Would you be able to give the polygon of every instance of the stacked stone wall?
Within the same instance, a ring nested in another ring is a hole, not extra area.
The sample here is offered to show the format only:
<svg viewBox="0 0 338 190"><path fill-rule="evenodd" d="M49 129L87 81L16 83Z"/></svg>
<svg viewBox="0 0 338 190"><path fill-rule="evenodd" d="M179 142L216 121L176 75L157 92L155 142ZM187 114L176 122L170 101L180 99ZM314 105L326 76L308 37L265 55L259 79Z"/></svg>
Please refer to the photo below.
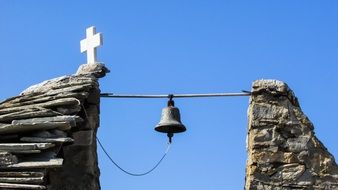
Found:
<svg viewBox="0 0 338 190"><path fill-rule="evenodd" d="M43 82L27 89L18 96L10 98L0 103L0 189L39 189L62 190L100 190L98 161L97 157L96 134L99 124L99 114L100 94L98 78L103 77L109 70L105 68L103 64L87 64L81 66L75 75L65 76Z"/></svg>
<svg viewBox="0 0 338 190"><path fill-rule="evenodd" d="M258 80L253 83L252 90L252 94L248 111L248 121L249 119L247 142L248 157L246 171L246 180L245 189L250 190L264 190L268 189L279 190L299 189L334 190L338 189L338 168L333 157L327 150L321 142L316 138L313 125L308 118L302 111L297 99L294 94L285 83L275 80Z"/></svg>

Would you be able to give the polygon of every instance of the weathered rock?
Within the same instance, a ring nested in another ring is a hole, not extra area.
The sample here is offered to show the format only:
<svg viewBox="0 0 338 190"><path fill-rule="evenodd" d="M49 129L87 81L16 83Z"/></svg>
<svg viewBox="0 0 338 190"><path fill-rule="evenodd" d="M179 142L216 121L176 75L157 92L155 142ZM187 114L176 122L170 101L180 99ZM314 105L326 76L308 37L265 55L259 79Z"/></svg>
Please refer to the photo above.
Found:
<svg viewBox="0 0 338 190"><path fill-rule="evenodd" d="M10 152L14 154L36 154L41 153L41 150L11 150Z"/></svg>
<svg viewBox="0 0 338 190"><path fill-rule="evenodd" d="M333 190L338 189L338 168L333 157L315 136L313 130L313 126L309 119L302 113L297 99L287 85L281 81L271 80L260 80L253 83L252 92L248 113L249 121L249 130L247 140L248 158L246 172L246 182L245 189L250 190L272 190L307 189L312 189L316 190L327 189Z"/></svg>
<svg viewBox="0 0 338 190"><path fill-rule="evenodd" d="M75 141L73 139L68 137L64 138L65 137L53 138L47 138L31 137L22 137L20 140L20 141L25 142L49 142L53 143L51 142L67 143Z"/></svg>
<svg viewBox="0 0 338 190"><path fill-rule="evenodd" d="M5 189L24 189L37 190L41 190L46 189L46 187L42 185L36 185L26 184L22 184L6 183L0 183L0 188Z"/></svg>
<svg viewBox="0 0 338 190"><path fill-rule="evenodd" d="M77 122L83 122L83 120L81 117L72 115L73 116L67 115L62 115L64 116L47 117L43 117L35 118L20 120L13 120L12 123L13 125L28 124L39 124L55 122L66 122L70 124L72 126L70 127L75 127Z"/></svg>
<svg viewBox="0 0 338 190"><path fill-rule="evenodd" d="M61 77L45 81L36 85L34 85L30 87L21 93L21 95L32 96L38 95L41 94L52 95L67 92L87 91L91 86L97 84L96 78L95 77L85 76L84 77L80 76L64 76L62 77Z"/></svg>
<svg viewBox="0 0 338 190"><path fill-rule="evenodd" d="M18 160L16 156L11 154L8 152L0 151L0 166L4 166L18 163Z"/></svg>
<svg viewBox="0 0 338 190"><path fill-rule="evenodd" d="M35 108L30 108L11 113L3 114L2 116L0 113L0 122L6 122L14 120L30 118L40 117L59 116L63 114L57 112L50 109L43 108L39 107L33 107Z"/></svg>
<svg viewBox="0 0 338 190"><path fill-rule="evenodd" d="M90 84L92 83L88 84L83 84L79 85L71 86L64 88L57 89L51 90L46 92L46 95L50 96L52 95L56 95L58 94L66 91L70 92L89 91L92 87L93 89L94 84Z"/></svg>
<svg viewBox="0 0 338 190"><path fill-rule="evenodd" d="M63 159L59 159L61 158L57 159L53 159L45 161L34 161L20 162L16 164L13 164L5 166L0 166L0 170L2 167L2 169L7 168L12 169L16 168L25 169L42 168L54 168L61 167L63 162Z"/></svg>
<svg viewBox="0 0 338 190"><path fill-rule="evenodd" d="M50 143L0 143L0 150L2 151L6 151L10 152L15 151L35 150L41 150L50 148L55 146L54 144Z"/></svg>
<svg viewBox="0 0 338 190"><path fill-rule="evenodd" d="M78 99L74 98L70 97L72 98L64 98L53 100L46 102L34 104L21 106L15 107L6 108L0 109L0 114L5 114L22 111L29 109L31 109L38 108L36 109L43 108L49 108L59 106L65 106L76 105L80 105L80 103Z"/></svg>
<svg viewBox="0 0 338 190"><path fill-rule="evenodd" d="M73 137L75 141L74 145L86 145L84 146L88 145L91 145L93 143L94 137L94 131L92 130L87 130L85 131L81 131L75 132L73 133Z"/></svg>
<svg viewBox="0 0 338 190"><path fill-rule="evenodd" d="M299 177L303 174L305 170L305 167L306 166L295 163L291 163L293 164L285 164L278 167L276 172L270 178L276 181L286 182L293 181L297 181Z"/></svg>
<svg viewBox="0 0 338 190"><path fill-rule="evenodd" d="M34 137L45 138L52 138L67 137L67 134L63 131L56 129L51 129L53 130L44 131L40 131L31 133L30 136Z"/></svg>
<svg viewBox="0 0 338 190"><path fill-rule="evenodd" d="M79 105L75 105L71 106L65 106L59 107L55 110L58 112L62 114L63 115L73 115L77 114L81 111L82 107Z"/></svg>
<svg viewBox="0 0 338 190"><path fill-rule="evenodd" d="M21 107L19 106L29 105L46 102L58 99L69 98L73 97L74 98L81 100L83 100L88 97L88 92L69 92L65 91L67 92L62 92L57 94L51 95L42 94L29 96L25 96L23 95L15 97L14 99L6 100L0 104L0 109L15 107Z"/></svg>
<svg viewBox="0 0 338 190"><path fill-rule="evenodd" d="M0 183L18 183L20 184L24 183L31 184L39 184L43 183L44 179L43 177L0 177Z"/></svg>
<svg viewBox="0 0 338 190"><path fill-rule="evenodd" d="M10 98L0 103L0 150L4 153L0 153L0 189L45 189L45 186L31 184L44 184L48 185L48 189L55 190L72 190L76 189L87 190L99 190L99 172L97 160L96 145L96 133L99 123L99 113L100 91L98 87L98 77L103 77L108 70L103 64L81 66L77 75L60 77L55 79L49 80L30 87L24 91L18 96ZM62 162L65 158L65 164Z"/></svg>
<svg viewBox="0 0 338 190"><path fill-rule="evenodd" d="M0 134L4 134L19 133L31 131L40 130L45 130L54 129L56 128L62 130L67 130L71 129L71 126L69 122L49 122L45 123L41 123L23 124L14 124L0 125Z"/></svg>
<svg viewBox="0 0 338 190"><path fill-rule="evenodd" d="M10 171L12 172L0 172L0 177L41 177L45 176L45 173L43 172L16 172Z"/></svg>
<svg viewBox="0 0 338 190"><path fill-rule="evenodd" d="M86 108L85 116L86 122L78 128L81 130L93 130L97 129L98 125L99 125L99 121L97 117L99 114L99 109L98 105L91 105L87 107Z"/></svg>
<svg viewBox="0 0 338 190"><path fill-rule="evenodd" d="M103 77L108 73L110 72L108 68L106 68L104 64L98 63L94 63L96 64L84 64L80 66L76 74L77 75L93 75L97 78L99 78Z"/></svg>

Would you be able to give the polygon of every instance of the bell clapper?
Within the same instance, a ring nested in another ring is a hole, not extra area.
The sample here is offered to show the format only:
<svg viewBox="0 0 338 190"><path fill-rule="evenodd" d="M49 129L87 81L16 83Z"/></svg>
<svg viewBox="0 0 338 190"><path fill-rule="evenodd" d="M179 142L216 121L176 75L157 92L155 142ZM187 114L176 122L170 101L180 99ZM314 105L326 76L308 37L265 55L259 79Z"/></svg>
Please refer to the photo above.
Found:
<svg viewBox="0 0 338 190"><path fill-rule="evenodd" d="M169 142L171 145L172 141L173 133L167 133L167 135L169 139Z"/></svg>

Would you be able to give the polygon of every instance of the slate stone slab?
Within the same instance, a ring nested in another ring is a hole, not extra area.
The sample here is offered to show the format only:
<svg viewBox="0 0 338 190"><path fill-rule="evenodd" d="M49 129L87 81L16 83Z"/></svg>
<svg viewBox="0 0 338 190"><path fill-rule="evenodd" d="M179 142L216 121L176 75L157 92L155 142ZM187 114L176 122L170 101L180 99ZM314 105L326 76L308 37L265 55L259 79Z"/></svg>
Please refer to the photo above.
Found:
<svg viewBox="0 0 338 190"><path fill-rule="evenodd" d="M0 150L7 151L13 151L30 150L41 150L50 148L56 146L52 143L0 143Z"/></svg>
<svg viewBox="0 0 338 190"><path fill-rule="evenodd" d="M97 84L95 77L82 76L64 76L62 77L61 77L45 81L41 83L32 86L22 92L21 95L42 94L58 94L61 89L63 93L64 92L85 91L89 86L89 89L91 85L93 85Z"/></svg>
<svg viewBox="0 0 338 190"><path fill-rule="evenodd" d="M4 167L5 166L0 166L0 169L6 168L19 169L25 169L42 168L54 168L61 167L63 163L63 159L59 158L57 159L51 159L47 161L34 161L20 162L16 164L8 165Z"/></svg>
<svg viewBox="0 0 338 190"><path fill-rule="evenodd" d="M21 172L23 171L15 172L12 171L8 172L0 172L0 177L41 177L45 176L45 173L43 172L37 172L27 171Z"/></svg>
<svg viewBox="0 0 338 190"><path fill-rule="evenodd" d="M20 184L24 183L31 184L39 184L43 183L44 179L43 177L0 177L0 183L18 183Z"/></svg>
<svg viewBox="0 0 338 190"><path fill-rule="evenodd" d="M46 117L41 117L28 119L18 120L13 120L12 123L13 125L26 124L40 124L58 122L67 122L73 127L75 127L77 122L82 122L83 120L81 117L73 115L62 115L64 116Z"/></svg>
<svg viewBox="0 0 338 190"><path fill-rule="evenodd" d="M20 133L29 131L40 130L45 130L54 129L56 128L62 130L69 130L71 127L70 123L66 122L50 122L48 123L41 123L23 124L18 124L12 125L14 124L1 125L0 128L0 134L5 134Z"/></svg>
<svg viewBox="0 0 338 190"><path fill-rule="evenodd" d="M31 137L23 137L19 140L23 142L49 142L54 143L52 142L65 143L69 143L74 141L73 139L68 137L64 138L65 137L53 138L47 138Z"/></svg>
<svg viewBox="0 0 338 190"><path fill-rule="evenodd" d="M32 108L28 108L23 110L19 110L11 113L2 114L2 116L0 113L0 122L10 122L13 120L24 119L28 118L41 117L45 117L62 115L62 114L52 110L40 107L34 107Z"/></svg>
<svg viewBox="0 0 338 190"><path fill-rule="evenodd" d="M38 185L24 184L7 183L0 183L0 188L5 189L21 189L38 190L42 190L46 189L46 187L42 185Z"/></svg>
<svg viewBox="0 0 338 190"><path fill-rule="evenodd" d="M80 101L77 99L72 97L70 98L63 98L46 102L34 104L29 105L25 105L16 107L12 107L0 109L0 114L6 114L21 111L26 110L32 108L48 108L57 106L72 105L80 105Z"/></svg>
<svg viewBox="0 0 338 190"><path fill-rule="evenodd" d="M69 92L65 91L57 94L51 95L42 94L27 96L19 96L12 98L14 99L7 100L1 103L0 105L0 109L8 108L13 107L20 107L20 106L36 104L50 101L58 99L66 98L70 98L72 97L80 100L84 100L88 95L90 93L86 92Z"/></svg>

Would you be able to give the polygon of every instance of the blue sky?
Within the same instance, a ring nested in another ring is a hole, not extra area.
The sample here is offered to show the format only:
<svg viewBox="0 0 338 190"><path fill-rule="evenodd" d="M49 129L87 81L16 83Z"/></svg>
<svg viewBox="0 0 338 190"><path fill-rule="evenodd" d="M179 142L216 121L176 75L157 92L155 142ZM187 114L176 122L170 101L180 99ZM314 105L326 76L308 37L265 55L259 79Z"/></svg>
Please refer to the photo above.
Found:
<svg viewBox="0 0 338 190"><path fill-rule="evenodd" d="M83 1L77 0L37 1L1 0L0 5L0 83L1 87L0 100L16 95L29 86L47 79L75 73L78 67L85 62L85 55L80 53L79 41L85 37L85 29L93 24L104 36L104 45L98 51L98 59L106 64L112 72L100 81L102 92L146 94L236 92L250 89L252 81L259 79L278 79L287 82L299 98L303 110L314 124L317 136L334 156L338 158L338 145L337 141L338 127L337 116L338 98L338 1L289 0L283 1L260 0L256 1L147 1ZM204 190L243 189L244 183L246 155L245 142L247 127L247 115L248 97L232 97L234 98L176 99L176 105L180 108L182 119L188 132L174 136L172 148L163 163L152 173L143 177L133 177L126 175L113 166L99 149L99 162L101 170L101 185L103 190L117 189L130 190L140 189L151 190L187 189ZM98 135L114 159L124 168L133 172L142 172L152 167L164 152L167 140L166 136L155 132L153 128L159 120L161 110L166 104L166 100L102 99L101 112L101 124Z"/></svg>

